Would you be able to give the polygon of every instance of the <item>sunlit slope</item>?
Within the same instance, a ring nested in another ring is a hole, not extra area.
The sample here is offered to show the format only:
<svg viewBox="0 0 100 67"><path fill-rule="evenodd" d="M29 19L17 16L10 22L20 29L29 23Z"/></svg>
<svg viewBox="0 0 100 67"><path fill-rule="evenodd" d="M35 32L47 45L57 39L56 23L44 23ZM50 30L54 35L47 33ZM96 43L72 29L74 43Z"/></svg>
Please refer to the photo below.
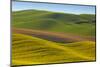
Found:
<svg viewBox="0 0 100 67"><path fill-rule="evenodd" d="M85 61L94 61L95 59L95 44L96 43L87 41L74 43L68 44L64 44L56 43L49 41L38 38L25 35L19 34L13 34L12 39L13 39L12 43L13 41L12 46L12 65L22 65L37 64L55 63L70 62Z"/></svg>
<svg viewBox="0 0 100 67"><path fill-rule="evenodd" d="M91 57L95 57L95 42L89 41L81 41L83 42L70 43L66 45L62 45L64 46L74 50L75 51L76 51L83 54L84 55Z"/></svg>
<svg viewBox="0 0 100 67"><path fill-rule="evenodd" d="M95 36L95 15L87 14L83 14L79 15L64 13L52 12L48 11L34 10L24 10L22 11L17 11L12 13L13 18L12 19L13 23L12 24L13 27L20 28L32 29L39 30L45 30L50 31L67 33L68 32L80 35Z"/></svg>

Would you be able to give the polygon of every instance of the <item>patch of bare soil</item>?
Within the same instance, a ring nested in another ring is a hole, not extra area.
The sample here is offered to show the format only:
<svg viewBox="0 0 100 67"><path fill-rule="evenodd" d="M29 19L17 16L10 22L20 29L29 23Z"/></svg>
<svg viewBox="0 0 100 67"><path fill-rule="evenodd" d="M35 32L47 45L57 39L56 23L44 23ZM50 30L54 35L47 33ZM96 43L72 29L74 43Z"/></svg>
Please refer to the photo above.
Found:
<svg viewBox="0 0 100 67"><path fill-rule="evenodd" d="M36 37L47 40L56 42L65 43L73 42L84 41L95 41L95 37L85 37L71 34L67 33L69 34L65 33L67 34L61 33L52 32L37 30L24 29L18 28L13 28L12 31L13 33L17 33L24 34Z"/></svg>

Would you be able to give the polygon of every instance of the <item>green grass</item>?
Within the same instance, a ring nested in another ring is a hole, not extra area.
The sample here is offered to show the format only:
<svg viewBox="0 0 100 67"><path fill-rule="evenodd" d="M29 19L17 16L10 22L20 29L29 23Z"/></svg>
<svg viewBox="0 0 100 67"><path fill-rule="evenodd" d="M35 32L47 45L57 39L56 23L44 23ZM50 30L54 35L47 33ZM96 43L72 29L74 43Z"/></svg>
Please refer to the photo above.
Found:
<svg viewBox="0 0 100 67"><path fill-rule="evenodd" d="M36 10L23 10L25 11L21 11L13 12L12 16L13 16L12 22L12 26L18 28L34 29L37 30L45 30L53 32L57 32L68 33L73 33L78 35L87 36L95 36L95 15L89 14L85 14L77 15L73 14L61 13L46 11Z"/></svg>
<svg viewBox="0 0 100 67"><path fill-rule="evenodd" d="M12 43L13 41L12 46L12 65L22 65L37 64L41 64L56 63L71 62L89 61L94 61L95 59L95 42L90 41L86 41L71 43L65 44L57 43L45 40L39 38L33 37L27 35L19 34L14 34L13 33L12 38L13 36L12 41L13 39Z"/></svg>
<svg viewBox="0 0 100 67"><path fill-rule="evenodd" d="M12 66L19 65L25 65L40 64L57 63L72 62L89 61L95 61L95 42L91 41L85 41L83 40L79 42L65 43L59 43L51 41L53 40L49 41L44 39L42 39L35 37L30 36L27 34L28 35L20 34L16 34L17 32L21 33L19 29L19 32L18 29L16 33L13 32L12 39ZM48 11L36 10L24 10L22 11L17 11L12 13L13 18L12 21L12 26L13 28L24 29L32 30L41 31L45 31L49 32L49 31L54 33L55 32L65 33L66 37L68 35L66 34L71 34L70 36L75 34L76 35L80 37L83 36L94 38L95 36L95 15L91 14L82 14L78 15L65 13L52 12ZM28 31L29 34L34 34L34 32L29 33ZM25 30L22 32L26 33L26 31ZM77 40L77 37L76 38Z"/></svg>

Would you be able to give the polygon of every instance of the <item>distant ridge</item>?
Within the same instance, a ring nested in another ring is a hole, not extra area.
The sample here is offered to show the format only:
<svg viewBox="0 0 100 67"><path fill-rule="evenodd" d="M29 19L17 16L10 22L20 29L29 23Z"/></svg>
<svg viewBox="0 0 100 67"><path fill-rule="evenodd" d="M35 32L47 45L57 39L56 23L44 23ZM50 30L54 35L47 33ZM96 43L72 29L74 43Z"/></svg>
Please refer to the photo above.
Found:
<svg viewBox="0 0 100 67"><path fill-rule="evenodd" d="M55 12L46 11L36 10L24 10L22 11L13 12L12 15L13 17L12 22L12 26L18 28L34 29L39 30L46 30L50 31L61 32L65 33L68 32L80 35L81 32L83 35L89 35L89 36L93 35L91 36L95 35L95 26L96 20L95 22L96 18L95 20L95 15L91 14L82 14L78 15L74 14L61 13ZM72 31L70 30L74 30L74 32ZM92 28L89 27L91 26Z"/></svg>

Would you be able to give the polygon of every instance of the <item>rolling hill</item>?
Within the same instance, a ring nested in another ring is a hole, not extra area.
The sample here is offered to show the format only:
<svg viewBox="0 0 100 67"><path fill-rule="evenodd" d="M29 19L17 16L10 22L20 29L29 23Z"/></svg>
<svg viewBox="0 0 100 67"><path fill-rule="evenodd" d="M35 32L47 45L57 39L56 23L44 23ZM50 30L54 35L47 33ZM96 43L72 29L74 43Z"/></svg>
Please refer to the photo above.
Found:
<svg viewBox="0 0 100 67"><path fill-rule="evenodd" d="M13 42L12 40L12 63L13 65L11 66L22 65L30 65L35 64L33 65L38 64L42 64L57 63L72 62L88 61L95 61L95 42L89 41L85 41L70 43L66 44L58 43L42 39L39 38L26 35L13 33L12 38Z"/></svg>
<svg viewBox="0 0 100 67"><path fill-rule="evenodd" d="M69 43L74 42L87 41L95 41L95 38L86 36L87 37L83 36L75 35L74 33L74 35L70 33L65 33L67 34L61 33L51 32L39 30L28 29L18 28L14 28L11 30L15 33L23 34L31 36L36 37L47 40L60 43Z"/></svg>
<svg viewBox="0 0 100 67"><path fill-rule="evenodd" d="M55 12L40 10L21 10L23 11L18 11L12 12L12 49L12 66L23 65L29 65L46 64L57 63L74 62L92 61L94 61L96 60L95 51L95 32L96 34L95 25L96 21L95 16L94 14L75 14L63 13Z"/></svg>
<svg viewBox="0 0 100 67"><path fill-rule="evenodd" d="M12 18L13 16L12 21L12 26L16 28L23 28L28 29L43 30L52 32L56 32L69 33L67 32L72 33L84 36L95 36L95 15L89 14L82 14L78 15L65 13L61 13L48 11L36 10L24 10L22 11L17 11L12 13Z"/></svg>

